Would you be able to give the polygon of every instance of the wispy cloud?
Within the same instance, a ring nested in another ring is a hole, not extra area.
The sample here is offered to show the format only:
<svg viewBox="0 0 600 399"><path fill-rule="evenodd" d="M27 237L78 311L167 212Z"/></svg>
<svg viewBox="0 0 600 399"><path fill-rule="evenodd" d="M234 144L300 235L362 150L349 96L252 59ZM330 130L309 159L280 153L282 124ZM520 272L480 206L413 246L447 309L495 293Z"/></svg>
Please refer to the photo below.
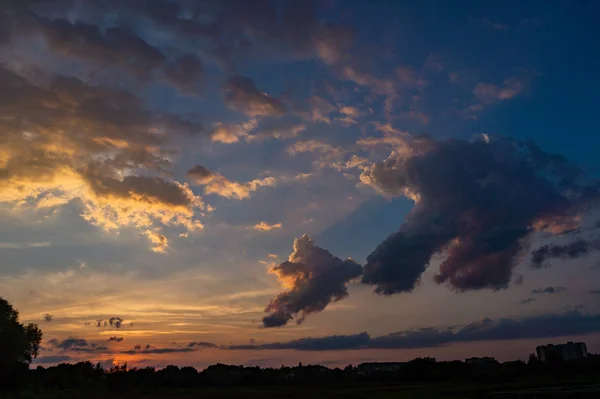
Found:
<svg viewBox="0 0 600 399"><path fill-rule="evenodd" d="M284 226L281 222L273 224L269 224L263 221L262 221L252 226L252 229L260 231L269 231L277 229L280 229Z"/></svg>
<svg viewBox="0 0 600 399"><path fill-rule="evenodd" d="M471 16L471 20L479 24L483 27L489 30L502 32L507 30L511 27L510 26L509 24L505 24L493 21L486 17L478 18L472 18Z"/></svg>
<svg viewBox="0 0 600 399"><path fill-rule="evenodd" d="M519 300L519 304L528 304L533 302L537 300L534 298L527 298L525 299L524 299L520 301Z"/></svg>
<svg viewBox="0 0 600 399"><path fill-rule="evenodd" d="M196 165L187 172L187 177L197 185L202 185L206 194L215 194L223 197L241 200L249 198L252 193L261 187L272 187L276 185L276 179L272 177L268 177L257 179L247 182L241 183L230 180L218 173L212 171L201 165Z"/></svg>
<svg viewBox="0 0 600 399"><path fill-rule="evenodd" d="M42 242L20 243L0 242L0 249L19 249L40 248L44 248L49 247L53 244L49 241L42 241Z"/></svg>
<svg viewBox="0 0 600 399"><path fill-rule="evenodd" d="M532 290L531 293L534 294L553 294L565 292L567 291L567 288L562 286L552 286L548 287L542 288Z"/></svg>

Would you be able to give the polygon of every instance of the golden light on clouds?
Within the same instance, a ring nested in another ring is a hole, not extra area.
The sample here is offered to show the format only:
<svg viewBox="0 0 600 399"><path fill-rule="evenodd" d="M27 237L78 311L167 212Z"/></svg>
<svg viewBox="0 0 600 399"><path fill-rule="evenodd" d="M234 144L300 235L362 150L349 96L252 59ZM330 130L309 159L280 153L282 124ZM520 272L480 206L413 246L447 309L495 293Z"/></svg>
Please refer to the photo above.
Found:
<svg viewBox="0 0 600 399"><path fill-rule="evenodd" d="M168 240L159 230L166 225L190 231L200 230L204 226L197 218L205 209L202 198L194 194L188 185L172 179L169 169L175 151L168 148L166 132L173 134L194 126L175 118L148 111L134 95L125 91L90 85L75 78L57 77L45 86L38 86L6 69L0 69L1 82L0 88L10 93L19 87L18 96L10 103L0 108L0 128L6 132L0 154L0 202L17 212L28 212L43 209L53 209L78 199L83 219L107 231L117 231L124 227L137 228L149 239L155 252L164 252L168 246Z"/></svg>
<svg viewBox="0 0 600 399"><path fill-rule="evenodd" d="M282 223L269 224L263 221L262 221L251 227L255 230L262 231L270 231L276 229L280 229L283 227Z"/></svg>

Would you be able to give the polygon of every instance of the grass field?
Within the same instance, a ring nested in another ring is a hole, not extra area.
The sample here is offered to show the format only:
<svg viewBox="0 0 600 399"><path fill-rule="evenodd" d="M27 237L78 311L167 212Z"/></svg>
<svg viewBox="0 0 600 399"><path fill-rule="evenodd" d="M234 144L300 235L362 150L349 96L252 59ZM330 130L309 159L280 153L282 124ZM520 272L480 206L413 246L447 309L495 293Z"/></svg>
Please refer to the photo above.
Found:
<svg viewBox="0 0 600 399"><path fill-rule="evenodd" d="M249 399L299 398L306 399L336 398L353 399L364 398L383 399L444 398L448 399L465 398L600 398L600 385L597 380L584 383L578 382L574 384L558 384L499 385L495 385L435 384L414 386L382 385L365 384L346 386L297 386L200 388L187 390L156 390L151 392L139 391L123 392L91 391L70 391L24 392L7 398L12 399L97 399L109 397L113 399Z"/></svg>

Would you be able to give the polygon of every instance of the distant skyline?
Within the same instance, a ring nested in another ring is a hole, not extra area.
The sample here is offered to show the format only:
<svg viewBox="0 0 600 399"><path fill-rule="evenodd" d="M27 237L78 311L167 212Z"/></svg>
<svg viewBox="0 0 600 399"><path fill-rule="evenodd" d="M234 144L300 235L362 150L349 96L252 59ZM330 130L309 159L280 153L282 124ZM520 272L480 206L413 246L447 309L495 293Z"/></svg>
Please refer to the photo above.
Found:
<svg viewBox="0 0 600 399"><path fill-rule="evenodd" d="M8 0L0 11L0 294L20 311L22 321L38 323L45 334L37 364L91 360L105 364L206 366L217 362L269 366L315 363L331 366L431 356L441 360L490 355L500 360L525 359L540 344L584 341L591 353L600 352L600 168L596 94L600 88L596 2L538 1L523 2L427 1L417 6L409 1L273 0L97 0Z"/></svg>

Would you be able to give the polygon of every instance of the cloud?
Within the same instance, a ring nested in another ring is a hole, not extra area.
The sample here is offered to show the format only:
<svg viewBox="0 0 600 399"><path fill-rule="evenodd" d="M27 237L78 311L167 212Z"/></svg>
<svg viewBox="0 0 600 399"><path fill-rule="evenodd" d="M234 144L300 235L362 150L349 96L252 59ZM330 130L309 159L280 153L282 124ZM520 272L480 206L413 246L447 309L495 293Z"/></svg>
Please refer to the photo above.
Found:
<svg viewBox="0 0 600 399"><path fill-rule="evenodd" d="M90 84L75 78L59 76L32 81L0 66L0 128L5 132L4 144L0 150L0 201L15 210L39 210L56 208L75 200L81 201L82 217L90 223L108 231L117 230L123 227L135 227L143 232L162 225L176 225L192 231L203 227L196 217L205 208L202 199L194 194L189 187L168 177L174 150L168 148L168 137L183 137L202 128L188 121L145 108L139 98L126 91Z"/></svg>
<svg viewBox="0 0 600 399"><path fill-rule="evenodd" d="M253 345L233 345L226 348L248 350L287 349L317 351L356 349L399 349L432 348L462 342L495 341L540 338L549 338L582 335L600 332L600 315L588 314L583 314L578 311L570 311L559 314L547 314L528 317L520 319L506 318L493 320L488 318L466 325L446 328L426 327L418 329L401 331L377 337L371 337L366 333L351 335L340 335L317 338L305 338L284 342Z"/></svg>
<svg viewBox="0 0 600 399"><path fill-rule="evenodd" d="M157 253L166 253L168 246L168 241L167 237L160 233L156 231L146 230L145 233L152 245L151 250Z"/></svg>
<svg viewBox="0 0 600 399"><path fill-rule="evenodd" d="M338 108L325 99L321 97L313 95L307 101L309 108L309 115L308 119L314 122L322 122L327 124L331 124L331 120L328 115L335 111Z"/></svg>
<svg viewBox="0 0 600 399"><path fill-rule="evenodd" d="M285 342L260 344L240 345L234 345L227 347L227 349L236 350L252 349L265 350L281 350L290 349L304 351L342 350L361 348L370 344L371 337L365 332L353 335L337 335L319 338L313 338L309 337Z"/></svg>
<svg viewBox="0 0 600 399"><path fill-rule="evenodd" d="M424 125L425 125L429 124L430 120L430 116L426 113L421 111L413 110L415 109L411 109L407 111L403 111L400 113L400 117L404 119L413 120L419 122Z"/></svg>
<svg viewBox="0 0 600 399"><path fill-rule="evenodd" d="M115 317L111 317L107 320L97 320L93 323L86 322L86 325L92 325L92 324L99 328L102 327L108 327L117 328L117 329L126 327L125 320L120 317L119 317L113 316ZM131 323L127 324L130 326L133 325L132 321Z"/></svg>
<svg viewBox="0 0 600 399"><path fill-rule="evenodd" d="M206 194L215 194L227 198L239 199L240 200L249 198L252 193L261 187L272 187L276 185L276 180L272 177L267 177L260 179L255 179L251 181L243 183L234 182L219 174L212 171L201 165L196 165L187 172L188 178L198 185L203 185Z"/></svg>
<svg viewBox="0 0 600 399"><path fill-rule="evenodd" d="M34 364L47 364L62 363L69 362L73 359L70 356L66 355L47 355L45 356L39 356L35 359L33 361Z"/></svg>
<svg viewBox="0 0 600 399"><path fill-rule="evenodd" d="M550 287L541 288L532 290L531 293L534 294L552 294L566 292L567 288L566 287L558 286L554 287L550 286Z"/></svg>
<svg viewBox="0 0 600 399"><path fill-rule="evenodd" d="M228 144L236 143L243 139L248 143L257 143L271 139L286 140L296 137L302 132L306 131L306 125L279 118L273 119L263 119L260 125L258 118L253 118L246 122L238 124L217 123L213 125L213 130L211 134L212 141Z"/></svg>
<svg viewBox="0 0 600 399"><path fill-rule="evenodd" d="M329 303L341 300L348 295L347 284L362 273L362 266L350 259L343 261L325 250L315 245L312 239L306 235L294 240L294 249L288 260L270 269L270 273L275 274L286 290L270 300L264 311L271 313L263 318L263 326L268 327L276 327L284 325L295 317L297 323L301 323L308 314L323 311Z"/></svg>
<svg viewBox="0 0 600 399"><path fill-rule="evenodd" d="M519 304L528 304L533 302L537 300L534 298L527 298L525 299L520 301Z"/></svg>
<svg viewBox="0 0 600 399"><path fill-rule="evenodd" d="M474 19L472 19L476 22L487 29L494 31L505 31L509 29L511 27L507 24L503 24L496 22L494 22L485 17L482 18Z"/></svg>
<svg viewBox="0 0 600 399"><path fill-rule="evenodd" d="M196 83L201 79L204 74L204 68L201 59L193 54L184 54L173 61L165 68L165 79L184 94L195 94L197 90Z"/></svg>
<svg viewBox="0 0 600 399"><path fill-rule="evenodd" d="M340 77L345 80L353 82L359 86L368 87L374 94L385 97L384 104L385 112L388 117L392 114L394 102L397 98L396 88L394 82L390 79L384 79L376 77L368 73L363 72L351 66L346 66L341 71Z"/></svg>
<svg viewBox="0 0 600 399"><path fill-rule="evenodd" d="M201 341L203 342L190 342L188 345L189 348L215 348L219 347L217 345L213 343L207 342Z"/></svg>
<svg viewBox="0 0 600 399"><path fill-rule="evenodd" d="M363 157L358 156L354 154L349 159L344 162L340 161L333 162L331 166L336 169L341 170L353 169L356 168L363 169L370 163L368 159Z"/></svg>
<svg viewBox="0 0 600 399"><path fill-rule="evenodd" d="M136 345L133 349L120 352L123 354L158 354L179 353L193 352L196 349L192 347L174 348L159 348L149 345L149 344L142 348L141 345Z"/></svg>
<svg viewBox="0 0 600 399"><path fill-rule="evenodd" d="M112 336L106 341L109 342L115 342L119 343L124 341L124 338L122 337Z"/></svg>
<svg viewBox="0 0 600 399"><path fill-rule="evenodd" d="M40 248L45 248L51 246L52 243L48 241L44 241L42 242L20 243L18 243L0 242L0 249L19 249Z"/></svg>
<svg viewBox="0 0 600 399"><path fill-rule="evenodd" d="M315 161L313 162L316 167L321 168L332 167L339 170L343 169L343 165L339 159L349 152L347 150L316 139L299 141L289 146L285 151L291 155L295 155L303 153L311 153L318 154Z"/></svg>
<svg viewBox="0 0 600 399"><path fill-rule="evenodd" d="M111 326L117 328L121 328L123 324L123 319L119 317L111 317L109 320L110 327Z"/></svg>
<svg viewBox="0 0 600 399"><path fill-rule="evenodd" d="M240 138L248 138L254 136L250 136L250 132L258 126L258 119L252 119L247 122L239 124L230 124L218 123L214 124L211 136L212 141L228 144L239 142Z"/></svg>
<svg viewBox="0 0 600 399"><path fill-rule="evenodd" d="M340 118L336 118L335 120L343 126L345 127L349 127L358 124L358 121L350 117L342 117Z"/></svg>
<svg viewBox="0 0 600 399"><path fill-rule="evenodd" d="M509 318L493 320L488 318L461 327L457 329L424 329L391 334L387 336L376 338L374 347L389 348L416 347L432 347L457 342L466 342L556 337L587 334L600 331L600 315L584 315L577 311L571 311L560 314L552 314L533 316L521 319L513 319Z"/></svg>
<svg viewBox="0 0 600 399"><path fill-rule="evenodd" d="M52 339L47 342L51 346L45 349L50 351L54 349L58 350L60 352L67 352L90 353L102 353L108 351L108 348L94 343L89 343L85 339L75 338L67 338L67 339L60 341L56 339Z"/></svg>
<svg viewBox="0 0 600 399"><path fill-rule="evenodd" d="M396 67L395 72L399 80L400 86L407 88L412 88L425 86L429 83L419 75L422 75L412 67L406 65L403 65ZM428 57L429 61L431 59Z"/></svg>
<svg viewBox="0 0 600 399"><path fill-rule="evenodd" d="M281 229L282 227L282 223L278 223L269 225L265 222L262 221L251 227L255 230L262 231L268 231L276 229Z"/></svg>
<svg viewBox="0 0 600 399"><path fill-rule="evenodd" d="M597 184L580 185L580 170L562 156L545 153L533 143L523 143L510 139L464 141L455 139L436 141L426 136L405 137L403 145L399 147L384 161L364 170L361 176L362 181L388 196L405 196L414 200L415 204L398 231L387 238L368 257L364 270L363 283L375 286L375 292L387 295L414 290L433 254L442 254L445 258L435 279L438 284L446 283L452 288L459 291L482 289L498 290L508 287L514 267L528 249L530 238L535 231L543 230L553 235L570 228L580 215L598 200Z"/></svg>
<svg viewBox="0 0 600 399"><path fill-rule="evenodd" d="M147 42L130 29L124 26L116 26L110 27L103 31L99 26L89 24L79 21L73 23L66 19L58 18L49 19L40 17L28 19L28 28L43 36L47 45L54 51L64 57L78 58L94 63L96 67L106 66L125 68L142 78L146 78L151 71L163 65L167 59L161 51Z"/></svg>
<svg viewBox="0 0 600 399"><path fill-rule="evenodd" d="M60 341L53 339L47 342L54 347L61 350L69 350L75 348L87 347L88 345L87 341L84 339L73 338L70 338Z"/></svg>
<svg viewBox="0 0 600 399"><path fill-rule="evenodd" d="M53 320L53 316L51 314L47 313L44 316L44 321L49 322L51 322Z"/></svg>
<svg viewBox="0 0 600 399"><path fill-rule="evenodd" d="M252 79L239 75L235 75L228 80L224 86L225 98L225 104L232 108L242 112L251 117L262 116L282 116L285 112L285 108L283 103L279 100L270 96L267 94L258 90Z"/></svg>
<svg viewBox="0 0 600 399"><path fill-rule="evenodd" d="M511 77L503 81L503 85L494 85L496 84L482 82L477 84L473 92L476 98L484 104L491 104L499 101L503 101L511 99L517 96L524 90L525 86L524 82L515 77Z"/></svg>
<svg viewBox="0 0 600 399"><path fill-rule="evenodd" d="M533 251L531 255L531 267L536 268L544 267L547 263L546 261L553 258L568 259L574 259L585 256L592 250L590 243L582 239L577 240L566 244L547 244Z"/></svg>
<svg viewBox="0 0 600 399"><path fill-rule="evenodd" d="M345 105L347 106L342 106L339 108L339 112L344 115L348 117L354 118L358 118L365 115L366 114L358 109L358 108L351 106Z"/></svg>
<svg viewBox="0 0 600 399"><path fill-rule="evenodd" d="M263 141L269 139L285 140L297 137L301 133L306 131L306 125L301 123L287 123L276 124L272 123L271 126L260 126L255 133L245 136L246 141L250 143Z"/></svg>
<svg viewBox="0 0 600 399"><path fill-rule="evenodd" d="M228 70L235 70L238 64L250 60L317 59L331 66L344 60L347 51L353 46L354 36L351 29L324 18L321 12L322 3L315 1L279 4L266 1L251 4L243 0L203 3L182 1L154 0L151 7L140 1L104 0L100 2L44 1L13 2L5 8L8 23L1 24L0 43L8 42L17 35L22 36L26 32L44 35L50 47L56 54L114 68L119 68L147 74L162 72L165 64L170 65L167 55L190 51L206 55ZM107 8L119 18L106 20ZM161 31L159 39L154 33ZM165 37L171 40L160 40Z"/></svg>
<svg viewBox="0 0 600 399"><path fill-rule="evenodd" d="M371 123L377 131L383 133L382 137L367 137L358 139L356 144L367 148L372 147L386 145L401 151L407 148L412 137L407 133L394 128L391 124L382 124L378 122L374 123Z"/></svg>
<svg viewBox="0 0 600 399"><path fill-rule="evenodd" d="M299 141L295 143L287 148L287 152L291 154L296 154L306 152L312 152L321 153L332 156L336 156L340 154L342 150L340 148L332 146L333 145L317 140L313 139L311 140Z"/></svg>
<svg viewBox="0 0 600 399"><path fill-rule="evenodd" d="M524 275L519 273L515 273L514 285L523 285L524 283Z"/></svg>
<svg viewBox="0 0 600 399"><path fill-rule="evenodd" d="M590 290L589 293L593 295L600 295L600 289L596 289L594 290Z"/></svg>

